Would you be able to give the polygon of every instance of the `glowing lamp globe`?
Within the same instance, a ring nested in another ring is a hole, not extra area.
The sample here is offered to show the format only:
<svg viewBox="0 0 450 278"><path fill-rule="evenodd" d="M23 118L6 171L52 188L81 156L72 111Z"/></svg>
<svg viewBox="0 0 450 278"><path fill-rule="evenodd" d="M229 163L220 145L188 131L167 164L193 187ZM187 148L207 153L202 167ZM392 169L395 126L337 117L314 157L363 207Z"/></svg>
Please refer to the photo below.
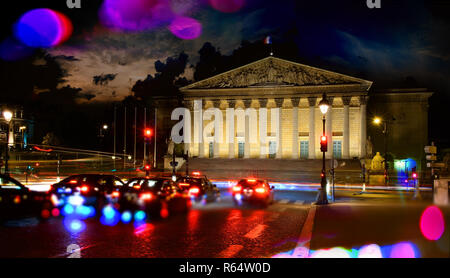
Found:
<svg viewBox="0 0 450 278"><path fill-rule="evenodd" d="M329 107L329 103L326 98L326 95L324 94L321 101L319 103L319 107L322 114L325 115L327 112Z"/></svg>

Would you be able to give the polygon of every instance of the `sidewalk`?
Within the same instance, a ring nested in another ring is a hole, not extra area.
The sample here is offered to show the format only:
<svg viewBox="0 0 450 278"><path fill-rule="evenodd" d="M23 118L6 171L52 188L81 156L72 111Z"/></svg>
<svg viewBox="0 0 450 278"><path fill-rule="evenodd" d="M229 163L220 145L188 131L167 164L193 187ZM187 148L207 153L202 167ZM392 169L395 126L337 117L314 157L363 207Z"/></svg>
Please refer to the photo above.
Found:
<svg viewBox="0 0 450 278"><path fill-rule="evenodd" d="M336 203L324 206L316 206L312 237L310 244L310 256L355 257L359 255L366 254L387 258L392 257L407 257L411 256L423 258L450 257L450 231L448 226L450 222L450 207L440 207L445 222L442 236L437 240L428 240L425 235L442 229L442 223L434 218L429 222L421 226L421 218L424 222L428 217L421 217L425 209L433 204L422 201L414 201L406 198L397 200L377 201L354 201L340 200ZM365 246L364 252L360 249ZM336 246L344 248L339 250Z"/></svg>

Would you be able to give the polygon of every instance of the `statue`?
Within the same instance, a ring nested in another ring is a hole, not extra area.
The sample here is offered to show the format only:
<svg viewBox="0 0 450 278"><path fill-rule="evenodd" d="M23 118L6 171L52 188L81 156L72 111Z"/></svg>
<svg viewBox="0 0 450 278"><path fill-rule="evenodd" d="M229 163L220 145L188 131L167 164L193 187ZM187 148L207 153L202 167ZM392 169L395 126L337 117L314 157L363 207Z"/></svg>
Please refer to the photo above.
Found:
<svg viewBox="0 0 450 278"><path fill-rule="evenodd" d="M371 164L371 170L374 171L380 171L384 170L384 159L380 154L380 152L377 152L375 156L373 158Z"/></svg>

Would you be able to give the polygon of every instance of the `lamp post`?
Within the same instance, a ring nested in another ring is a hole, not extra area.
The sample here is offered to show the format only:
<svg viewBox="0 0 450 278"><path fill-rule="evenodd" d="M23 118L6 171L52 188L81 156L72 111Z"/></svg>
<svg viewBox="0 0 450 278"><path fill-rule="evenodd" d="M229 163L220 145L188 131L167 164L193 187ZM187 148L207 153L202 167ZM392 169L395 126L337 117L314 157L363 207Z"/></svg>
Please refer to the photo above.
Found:
<svg viewBox="0 0 450 278"><path fill-rule="evenodd" d="M7 123L6 142L5 157L5 175L9 175L8 163L9 155L9 137L10 127L10 123L12 119L12 112L6 110L3 112L3 116L5 120Z"/></svg>
<svg viewBox="0 0 450 278"><path fill-rule="evenodd" d="M323 154L322 164L321 179L321 185L319 190L319 194L317 199L316 204L321 205L329 204L328 203L326 192L326 184L327 186L326 175L325 156L325 152L327 152L327 138L325 134L325 120L326 122L325 116L328 110L329 106L329 102L327 100L325 92L322 97L322 99L319 103L319 107L321 112L323 116L322 120L323 126L323 133L321 137L320 144L321 142L321 150Z"/></svg>
<svg viewBox="0 0 450 278"><path fill-rule="evenodd" d="M375 117L373 120L373 122L376 126L377 125L383 124L383 128L382 132L384 136L384 170L385 186L387 186L389 177L388 176L388 172L387 153L387 128L388 120L383 120L383 119L379 117Z"/></svg>

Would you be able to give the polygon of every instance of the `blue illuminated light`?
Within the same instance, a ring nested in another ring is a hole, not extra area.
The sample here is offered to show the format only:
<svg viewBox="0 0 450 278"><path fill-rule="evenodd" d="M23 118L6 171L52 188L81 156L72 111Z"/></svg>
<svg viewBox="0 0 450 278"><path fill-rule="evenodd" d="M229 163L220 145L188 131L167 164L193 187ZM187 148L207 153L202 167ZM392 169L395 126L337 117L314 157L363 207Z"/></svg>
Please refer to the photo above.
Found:
<svg viewBox="0 0 450 278"><path fill-rule="evenodd" d="M132 214L128 211L126 211L122 213L121 219L123 223L128 223L130 222L132 218Z"/></svg>
<svg viewBox="0 0 450 278"><path fill-rule="evenodd" d="M134 216L134 219L138 222L144 221L146 217L146 213L144 211L140 210L141 211L137 211Z"/></svg>

